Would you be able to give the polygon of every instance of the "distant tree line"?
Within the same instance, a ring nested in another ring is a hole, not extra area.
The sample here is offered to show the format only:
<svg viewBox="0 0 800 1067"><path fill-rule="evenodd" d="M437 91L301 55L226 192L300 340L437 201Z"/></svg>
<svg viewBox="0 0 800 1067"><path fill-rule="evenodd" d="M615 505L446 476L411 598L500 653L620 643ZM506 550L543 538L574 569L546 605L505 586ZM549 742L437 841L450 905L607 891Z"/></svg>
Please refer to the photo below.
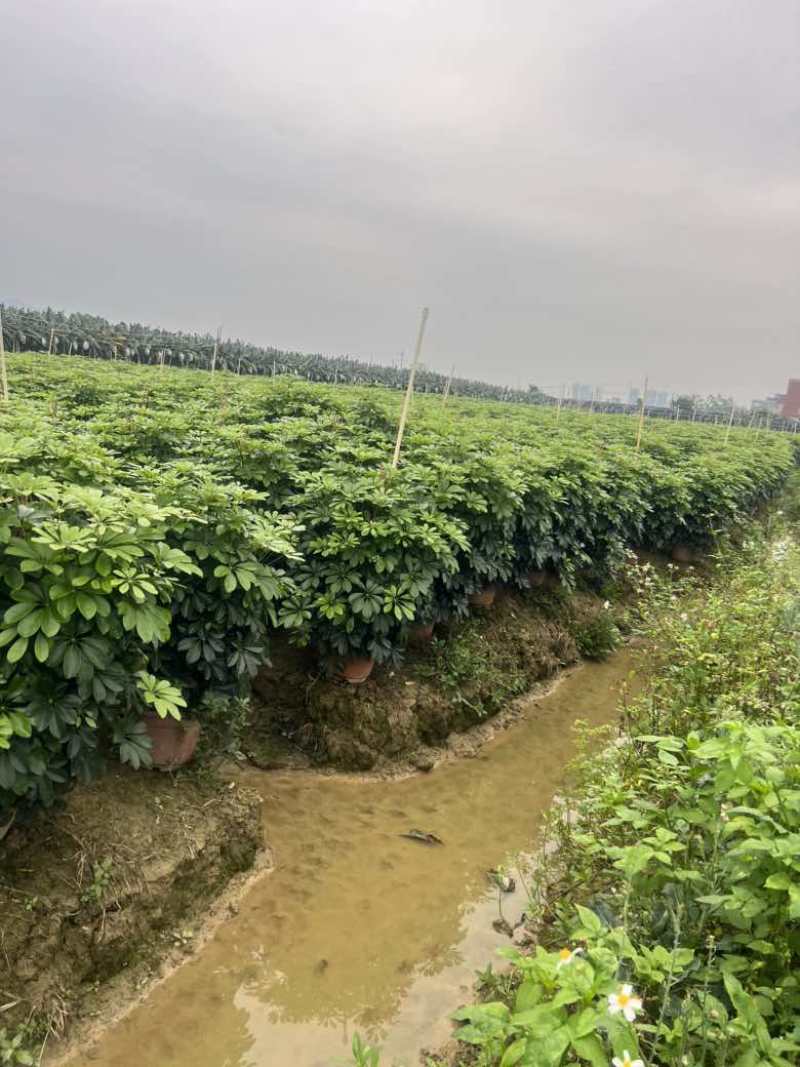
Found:
<svg viewBox="0 0 800 1067"><path fill-rule="evenodd" d="M96 315L6 306L2 310L4 339L8 350L74 354L95 358L184 367L209 370L213 363L217 369L250 375L292 375L314 382L375 385L398 389L406 388L409 370L349 358L285 351L228 338L217 341L213 335L169 331L136 323L111 323ZM522 390L454 376L450 386L450 394L525 403L543 402L544 396L535 386ZM443 394L449 377L419 366L415 383L418 391Z"/></svg>
<svg viewBox="0 0 800 1067"><path fill-rule="evenodd" d="M211 334L176 332L134 323L112 323L99 316L82 313L67 313L50 308L40 310L1 304L3 337L7 350L14 352L27 351L88 356L94 358L210 370L213 364L217 369L248 375L291 375L316 382L380 386L400 390L407 386L409 369L341 357L287 351L228 338L218 340ZM671 407L646 407L647 416L718 423L730 418L732 399L718 395L708 397L676 396ZM530 404L556 405L559 401L532 385L522 390L471 379L453 377L448 390L451 395ZM565 408L586 409L613 414L633 414L639 410L637 403L561 400ZM415 384L419 392L442 394L447 388L448 376L423 367L418 367ZM758 422L775 429L794 430L797 423L774 416L757 415ZM750 411L736 408L733 419L737 426L753 421Z"/></svg>

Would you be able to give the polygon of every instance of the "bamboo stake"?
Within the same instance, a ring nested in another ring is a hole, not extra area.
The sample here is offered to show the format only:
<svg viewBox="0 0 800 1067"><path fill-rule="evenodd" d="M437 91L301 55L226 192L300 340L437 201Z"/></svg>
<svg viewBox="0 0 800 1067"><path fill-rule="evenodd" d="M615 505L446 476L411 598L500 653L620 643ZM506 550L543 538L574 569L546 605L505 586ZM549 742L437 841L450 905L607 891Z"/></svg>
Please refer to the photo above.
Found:
<svg viewBox="0 0 800 1067"><path fill-rule="evenodd" d="M165 351L163 348L160 352L159 359L160 372L164 372L165 358Z"/></svg>
<svg viewBox="0 0 800 1067"><path fill-rule="evenodd" d="M423 340L425 328L430 308L424 307L422 311L415 351L401 413L393 459L391 465L392 469L397 469L402 441L413 391L414 380Z"/></svg>
<svg viewBox="0 0 800 1067"><path fill-rule="evenodd" d="M217 332L212 355L211 368L211 375L214 375L222 327L220 325Z"/></svg>
<svg viewBox="0 0 800 1067"><path fill-rule="evenodd" d="M455 365L453 363L450 374L447 380L443 394L443 405L446 404L448 398L450 393L451 385L454 374Z"/></svg>
<svg viewBox="0 0 800 1067"><path fill-rule="evenodd" d="M556 412L556 424L558 424L560 417L562 407L565 394L565 387L562 383L561 394L558 401Z"/></svg>
<svg viewBox="0 0 800 1067"><path fill-rule="evenodd" d="M641 439L643 430L647 389L648 385L648 378L645 377L643 390L642 394L639 419L637 431L636 444L635 448L637 452L640 450Z"/></svg>
<svg viewBox="0 0 800 1067"><path fill-rule="evenodd" d="M52 355L52 348L54 336L55 328L51 327L49 338L48 349L47 355Z"/></svg>
<svg viewBox="0 0 800 1067"><path fill-rule="evenodd" d="M2 309L0 309L0 400L7 404L10 398L7 375L6 356L4 342L2 320Z"/></svg>
<svg viewBox="0 0 800 1067"><path fill-rule="evenodd" d="M731 411L726 432L725 441L725 445L727 446L729 439L734 417L735 407L735 402L732 402Z"/></svg>

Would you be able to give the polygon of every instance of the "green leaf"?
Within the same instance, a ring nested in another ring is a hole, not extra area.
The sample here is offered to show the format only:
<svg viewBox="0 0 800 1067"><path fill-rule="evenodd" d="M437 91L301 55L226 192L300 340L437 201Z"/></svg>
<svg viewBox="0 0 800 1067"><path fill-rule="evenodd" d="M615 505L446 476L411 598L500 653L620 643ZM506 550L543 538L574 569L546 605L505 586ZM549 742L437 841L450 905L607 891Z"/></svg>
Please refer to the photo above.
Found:
<svg viewBox="0 0 800 1067"><path fill-rule="evenodd" d="M609 1060L607 1056L603 1045L600 1039L594 1034L572 1040L572 1047L578 1056L587 1061L594 1067L609 1067Z"/></svg>
<svg viewBox="0 0 800 1067"><path fill-rule="evenodd" d="M44 617L44 613L40 608L32 612L21 619L17 625L17 631L19 636L28 638L34 635L40 628L41 623Z"/></svg>
<svg viewBox="0 0 800 1067"><path fill-rule="evenodd" d="M73 678L77 676L80 670L82 658L77 648L72 643L66 649L62 663L62 670L66 678Z"/></svg>
<svg viewBox="0 0 800 1067"><path fill-rule="evenodd" d="M15 624L36 609L35 603L17 603L8 608L5 613L3 619L4 623L9 624Z"/></svg>
<svg viewBox="0 0 800 1067"><path fill-rule="evenodd" d="M582 905L577 905L576 910L580 921L581 931L585 936L596 937L601 937L606 930L605 925L596 913L590 909Z"/></svg>
<svg viewBox="0 0 800 1067"><path fill-rule="evenodd" d="M79 611L84 618L89 622L97 613L97 606L93 597L85 593L79 592L76 597L77 605Z"/></svg>
<svg viewBox="0 0 800 1067"><path fill-rule="evenodd" d="M505 1050L501 1059L499 1067L513 1067L520 1062L526 1051L527 1043L526 1038L519 1038Z"/></svg>
<svg viewBox="0 0 800 1067"><path fill-rule="evenodd" d="M51 643L42 632L37 634L34 645L34 653L36 658L39 663L45 663L50 655L51 647Z"/></svg>
<svg viewBox="0 0 800 1067"><path fill-rule="evenodd" d="M769 889L789 891L792 886L792 880L787 873L779 872L768 877L764 883L765 887Z"/></svg>
<svg viewBox="0 0 800 1067"><path fill-rule="evenodd" d="M27 638L20 637L12 644L7 653L7 659L9 663L15 663L22 659L27 650L29 642Z"/></svg>

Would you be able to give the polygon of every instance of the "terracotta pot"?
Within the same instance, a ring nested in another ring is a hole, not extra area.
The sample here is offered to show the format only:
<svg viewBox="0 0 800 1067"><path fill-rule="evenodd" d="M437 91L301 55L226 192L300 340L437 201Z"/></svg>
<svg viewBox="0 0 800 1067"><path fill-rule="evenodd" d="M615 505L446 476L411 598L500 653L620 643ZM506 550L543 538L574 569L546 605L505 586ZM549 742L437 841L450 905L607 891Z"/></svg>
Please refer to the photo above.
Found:
<svg viewBox="0 0 800 1067"><path fill-rule="evenodd" d="M374 659L370 657L359 657L353 656L344 661L342 672L342 676L351 684L355 685L364 683L372 672L374 665Z"/></svg>
<svg viewBox="0 0 800 1067"><path fill-rule="evenodd" d="M432 639L434 631L434 627L433 623L427 624L418 623L413 625L409 631L409 643L421 645L429 643Z"/></svg>
<svg viewBox="0 0 800 1067"><path fill-rule="evenodd" d="M530 588L549 589L554 589L558 584L558 579L556 575L550 572L542 570L534 570L527 573L526 578Z"/></svg>
<svg viewBox="0 0 800 1067"><path fill-rule="evenodd" d="M671 553L672 559L677 562L684 563L690 563L694 561L696 557L696 551L686 544L677 544L672 547Z"/></svg>
<svg viewBox="0 0 800 1067"><path fill-rule="evenodd" d="M153 764L156 768L163 770L171 770L186 764L193 758L197 746L200 732L200 723L194 720L176 720L171 715L163 719L154 712L149 712L143 717L146 731L151 741L151 753Z"/></svg>
<svg viewBox="0 0 800 1067"><path fill-rule="evenodd" d="M469 604L472 606L486 609L492 606L494 602L496 594L496 589L494 585L489 585L478 591L474 592L469 595Z"/></svg>

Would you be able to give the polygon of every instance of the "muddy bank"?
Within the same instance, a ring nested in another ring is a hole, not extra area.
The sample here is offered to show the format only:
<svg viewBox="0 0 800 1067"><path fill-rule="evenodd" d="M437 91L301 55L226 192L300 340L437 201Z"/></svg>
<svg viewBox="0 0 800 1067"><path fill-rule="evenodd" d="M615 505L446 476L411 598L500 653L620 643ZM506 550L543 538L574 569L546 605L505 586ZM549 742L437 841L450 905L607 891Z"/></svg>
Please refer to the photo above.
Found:
<svg viewBox="0 0 800 1067"><path fill-rule="evenodd" d="M207 905L233 878L264 857L260 797L254 791L207 775L203 778L128 771L121 767L92 784L72 790L62 808L40 812L31 824L12 828L0 845L0 913L2 920L0 983L6 1008L2 1020L5 1027L29 1023L40 1040L48 1030L62 1034L77 1017L91 1015L109 994L108 982L124 978L127 988L114 994L122 1000L156 974L165 960L191 950L194 934L191 924L204 915Z"/></svg>
<svg viewBox="0 0 800 1067"><path fill-rule="evenodd" d="M330 664L321 669L310 652L278 645L270 666L262 670L254 682L253 713L245 749L254 762L266 770L287 765L304 755L309 761L345 770L370 771L404 763L427 770L437 761L442 747L452 744L452 734L464 731L496 714L507 702L577 661L605 612L602 601L591 594L535 593L505 595L488 611L462 622L438 628L432 643L408 649L407 662L401 668L377 667L366 682L355 687L337 678Z"/></svg>

